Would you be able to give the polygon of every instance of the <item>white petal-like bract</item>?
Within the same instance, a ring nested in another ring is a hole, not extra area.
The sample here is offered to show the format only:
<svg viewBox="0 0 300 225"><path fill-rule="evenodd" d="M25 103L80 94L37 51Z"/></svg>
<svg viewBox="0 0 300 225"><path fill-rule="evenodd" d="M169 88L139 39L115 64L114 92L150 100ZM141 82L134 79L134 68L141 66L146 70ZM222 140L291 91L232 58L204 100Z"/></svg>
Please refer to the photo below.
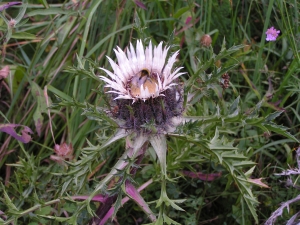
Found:
<svg viewBox="0 0 300 225"><path fill-rule="evenodd" d="M185 73L178 73L183 68L177 68L172 71L172 69L179 51L175 52L168 60L166 59L169 47L164 47L161 41L158 46L152 47L151 40L148 46L144 50L144 47L141 40L137 40L136 49L134 49L133 45L130 43L126 53L118 46L114 51L116 55L118 63L115 63L111 58L107 57L114 72L111 72L103 68L100 68L110 77L99 76L106 83L106 87L113 89L108 92L111 93L117 94L116 99L133 99L133 101L137 101L138 99L145 100L159 96L163 96L163 92L176 84L174 80Z"/></svg>

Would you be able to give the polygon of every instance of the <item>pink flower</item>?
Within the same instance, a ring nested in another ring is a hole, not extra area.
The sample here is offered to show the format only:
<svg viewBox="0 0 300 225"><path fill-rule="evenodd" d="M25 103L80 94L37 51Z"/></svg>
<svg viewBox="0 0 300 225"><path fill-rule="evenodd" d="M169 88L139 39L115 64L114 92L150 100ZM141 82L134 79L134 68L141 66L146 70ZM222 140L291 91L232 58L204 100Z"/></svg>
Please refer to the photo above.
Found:
<svg viewBox="0 0 300 225"><path fill-rule="evenodd" d="M57 154L55 155L51 155L50 157L52 160L57 162L62 165L65 165L64 160L72 160L74 158L73 153L73 149L72 144L70 144L62 143L61 145L55 144L54 151Z"/></svg>
<svg viewBox="0 0 300 225"><path fill-rule="evenodd" d="M275 28L273 27L269 28L266 32L267 38L266 36L266 41L276 41L276 37L277 39L279 32L280 34L280 30L273 29Z"/></svg>

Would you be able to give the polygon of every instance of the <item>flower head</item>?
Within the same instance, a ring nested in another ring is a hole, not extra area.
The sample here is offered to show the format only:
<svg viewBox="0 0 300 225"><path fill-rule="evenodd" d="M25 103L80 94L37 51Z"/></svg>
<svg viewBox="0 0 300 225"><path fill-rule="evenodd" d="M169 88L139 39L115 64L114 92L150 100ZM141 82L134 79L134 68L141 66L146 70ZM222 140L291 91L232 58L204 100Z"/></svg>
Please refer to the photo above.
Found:
<svg viewBox="0 0 300 225"><path fill-rule="evenodd" d="M101 68L110 77L100 76L100 79L106 82L106 87L112 88L107 92L112 94L113 99L112 104L114 108L111 112L116 118L124 120L127 128L139 129L144 125L154 122L155 125L164 126L172 117L181 115L182 111L182 88L174 81L184 72L179 72L182 68L178 68L172 69L179 51L171 55L167 62L166 60L169 47L162 47L162 42L157 46L153 47L151 41L145 49L140 39L138 40L135 50L131 42L126 54L121 48L114 49L118 62L116 64L111 58L107 57L114 72Z"/></svg>
<svg viewBox="0 0 300 225"><path fill-rule="evenodd" d="M65 143L60 144L62 145L55 144L54 150L57 155L65 159L69 159L73 158L73 149L72 144L69 144L69 145Z"/></svg>
<svg viewBox="0 0 300 225"><path fill-rule="evenodd" d="M66 165L64 161L65 160L72 160L74 158L73 153L73 149L72 144L62 143L61 145L55 144L54 151L57 154L55 155L51 155L50 158L55 161L62 165Z"/></svg>
<svg viewBox="0 0 300 225"><path fill-rule="evenodd" d="M103 76L99 77L108 84L105 86L114 89L108 92L115 93L118 95L115 99L131 99L135 101L139 99L145 100L154 97L160 96L166 90L175 84L172 82L178 77L185 73L178 73L181 68L176 69L175 71L171 72L172 67L175 61L179 51L175 52L168 60L167 64L165 64L167 53L169 48L162 48L162 42L156 47L152 48L151 42L145 50L141 41L137 41L136 51L130 42L130 48L127 52L127 57L121 48L114 49L118 60L118 65L111 58L107 57L115 73L113 73L103 68L99 68L104 70L111 79Z"/></svg>
<svg viewBox="0 0 300 225"><path fill-rule="evenodd" d="M200 44L205 47L209 47L211 45L212 41L212 39L210 35L206 34L202 36L200 40Z"/></svg>
<svg viewBox="0 0 300 225"><path fill-rule="evenodd" d="M272 28L269 28L266 32L267 37L266 38L267 41L276 41L277 38L279 33L280 33L280 30L277 30L273 28L275 27L270 27Z"/></svg>

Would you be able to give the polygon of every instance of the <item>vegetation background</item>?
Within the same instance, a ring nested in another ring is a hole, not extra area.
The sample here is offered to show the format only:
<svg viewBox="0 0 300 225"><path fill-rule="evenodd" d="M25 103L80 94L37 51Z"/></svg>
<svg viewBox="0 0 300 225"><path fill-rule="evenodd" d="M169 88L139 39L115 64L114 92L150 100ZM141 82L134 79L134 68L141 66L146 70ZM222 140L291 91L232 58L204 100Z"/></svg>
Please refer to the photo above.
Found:
<svg viewBox="0 0 300 225"><path fill-rule="evenodd" d="M20 124L33 129L32 140L25 144L4 132L0 132L0 199L0 224L87 224L91 216L81 201L70 201L69 196L88 195L93 191L99 181L112 167L124 150L125 140L117 141L104 150L96 150L91 154L88 149L96 149L113 134L114 128L92 106L106 106L102 82L95 82L90 73L100 74L96 67L110 68L106 55L115 59L113 48L118 45L123 49L131 42L135 43L137 38L150 39L156 44L161 41L172 46L174 50L181 49L178 63L187 73L181 81L184 85L187 99L189 93L193 93L192 101L187 102L184 116L202 117L198 122L190 123L178 129L179 136L169 136L168 171L172 177L177 177L176 182L169 182L167 191L171 199L187 199L179 205L186 211L178 211L171 208L165 209L169 216L179 223L187 225L212 224L263 224L282 203L299 195L298 175L286 177L273 175L287 169L298 167L294 150L298 148L300 112L300 87L299 70L300 28L299 19L300 3L296 0L222 0L218 1L200 0L165 1L157 0L96 0L86 1L82 0L62 1L30 0L1 10L0 29L1 44L0 79L0 122L3 131L4 124ZM155 158L151 153L143 161L135 179L137 187L151 178L155 181L141 193L147 202L153 201L159 197L160 187L158 176L159 170ZM219 161L212 151L203 150L204 142L214 137L217 127L222 137L222 147L229 141L235 147L236 157L232 154L227 167ZM119 209L114 224L140 224L149 222L146 215L131 200ZM241 172L259 186L249 186L257 203L247 201L234 172L230 173L230 169ZM71 144L74 151L69 164L64 164L54 151L55 144ZM298 203L290 205L277 220L277 224L285 224L287 220L300 210ZM265 32L272 26L281 32L276 42L267 42ZM230 78L230 87L223 90L220 84L221 76L228 71ZM210 47L203 47L199 41L204 34L209 34L213 40ZM210 181L196 176L188 176L186 171L192 171L193 175L203 173L210 177L222 174ZM239 108L238 116L231 120L230 111ZM5 70L9 66L9 75L1 79ZM244 116L253 115L252 125ZM192 141L185 140L182 136L197 138ZM90 204L95 211L98 206L98 202ZM274 124L267 126L265 121L274 120ZM286 182L290 178L293 185L287 187ZM156 204L149 204L155 213ZM11 19L15 19L16 24L11 25ZM15 128L19 134L23 129ZM235 160L244 162L239 165Z"/></svg>

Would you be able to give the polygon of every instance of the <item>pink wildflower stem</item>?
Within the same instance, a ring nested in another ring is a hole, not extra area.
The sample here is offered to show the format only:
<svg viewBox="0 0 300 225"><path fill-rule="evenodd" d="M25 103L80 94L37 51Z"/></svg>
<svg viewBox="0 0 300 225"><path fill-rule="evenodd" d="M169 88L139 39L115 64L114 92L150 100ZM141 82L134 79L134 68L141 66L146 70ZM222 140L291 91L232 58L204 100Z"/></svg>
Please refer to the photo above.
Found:
<svg viewBox="0 0 300 225"><path fill-rule="evenodd" d="M135 196L138 194L140 197L139 192L140 192L150 185L153 181L153 179L151 179L149 180L137 189L135 189L135 188L132 184L126 187L129 187L125 189L127 190L129 188L132 190L129 192ZM141 205L136 201L149 216L152 222L156 220L155 215L153 214L147 205L148 209L144 208L144 204L148 205L147 204L144 200L145 199L136 199L143 205ZM108 219L112 217L115 208L112 206L107 213L100 222L99 225L104 225L107 221ZM126 197L121 200L121 205L123 206L126 202L130 200L130 198L128 197ZM126 184L127 185L127 182Z"/></svg>

